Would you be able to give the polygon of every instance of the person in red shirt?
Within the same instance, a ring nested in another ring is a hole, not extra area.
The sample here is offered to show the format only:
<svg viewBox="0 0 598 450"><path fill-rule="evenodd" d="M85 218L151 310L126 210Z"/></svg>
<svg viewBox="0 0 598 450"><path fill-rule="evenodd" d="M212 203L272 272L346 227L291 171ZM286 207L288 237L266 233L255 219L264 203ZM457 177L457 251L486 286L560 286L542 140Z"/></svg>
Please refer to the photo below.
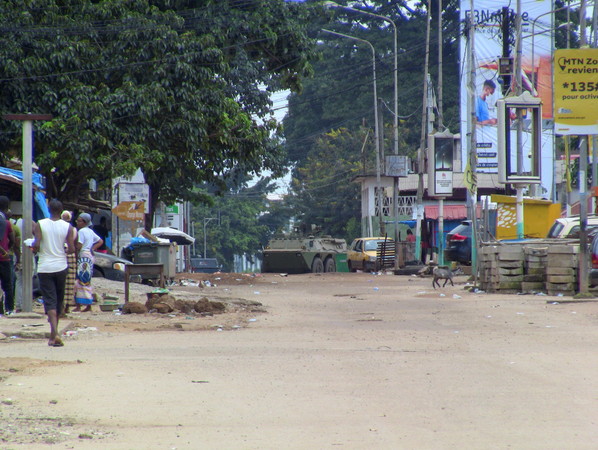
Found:
<svg viewBox="0 0 598 450"><path fill-rule="evenodd" d="M416 241L416 237L411 230L412 229L408 229L406 233L407 233L406 240L408 242L414 242Z"/></svg>
<svg viewBox="0 0 598 450"><path fill-rule="evenodd" d="M15 264L20 264L20 249L16 249L16 244L15 235L9 217L9 198L5 196L0 196L0 284L4 294L4 302L0 306L0 314L4 314L9 315L13 313L14 307L14 288L12 278L12 271L10 252L14 250L16 258Z"/></svg>

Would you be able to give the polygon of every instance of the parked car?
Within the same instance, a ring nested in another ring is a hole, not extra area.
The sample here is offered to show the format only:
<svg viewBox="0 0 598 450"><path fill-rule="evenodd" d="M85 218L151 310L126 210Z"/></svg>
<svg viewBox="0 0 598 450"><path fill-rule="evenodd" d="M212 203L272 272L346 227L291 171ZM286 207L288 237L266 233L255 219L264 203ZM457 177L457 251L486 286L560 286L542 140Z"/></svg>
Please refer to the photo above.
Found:
<svg viewBox="0 0 598 450"><path fill-rule="evenodd" d="M598 237L597 239L598 232L594 232L590 237L591 241L590 248L590 261L589 282L590 286L598 286Z"/></svg>
<svg viewBox="0 0 598 450"><path fill-rule="evenodd" d="M129 261L107 253L101 253L97 252L93 254L95 259L93 277L101 277L115 281L124 281L125 265L133 263Z"/></svg>
<svg viewBox="0 0 598 450"><path fill-rule="evenodd" d="M472 223L471 220L465 220L447 234L447 240L444 255L445 261L453 261L468 265L471 264L472 227Z"/></svg>
<svg viewBox="0 0 598 450"><path fill-rule="evenodd" d="M191 260L192 273L213 273L221 271L221 266L218 262L216 258L204 258L192 257Z"/></svg>
<svg viewBox="0 0 598 450"><path fill-rule="evenodd" d="M557 218L548 232L547 238L579 238L580 228L580 216L569 216L571 217ZM589 234L594 229L598 229L598 216L592 215L588 215L587 220L587 230Z"/></svg>
<svg viewBox="0 0 598 450"><path fill-rule="evenodd" d="M381 237L361 237L363 238L358 238L353 241L347 253L347 262L350 273L358 270L369 271L373 271L377 270L376 261L376 252L379 242L393 242L392 239Z"/></svg>

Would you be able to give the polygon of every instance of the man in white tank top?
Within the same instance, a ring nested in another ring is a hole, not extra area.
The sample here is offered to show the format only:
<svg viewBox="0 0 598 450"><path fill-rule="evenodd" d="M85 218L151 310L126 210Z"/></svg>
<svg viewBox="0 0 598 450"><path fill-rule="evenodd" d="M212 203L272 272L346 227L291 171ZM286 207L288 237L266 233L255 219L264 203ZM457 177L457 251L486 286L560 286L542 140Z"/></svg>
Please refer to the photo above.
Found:
<svg viewBox="0 0 598 450"><path fill-rule="evenodd" d="M75 252L74 239L74 228L68 223L61 219L63 204L54 198L49 203L50 218L41 220L34 224L34 241L32 245L33 251L38 253L38 266L37 271L44 304L44 309L50 325L50 338L48 342L49 346L59 347L64 345L58 334L58 321L63 309L66 275L67 277L67 253ZM65 252L65 242L68 247Z"/></svg>

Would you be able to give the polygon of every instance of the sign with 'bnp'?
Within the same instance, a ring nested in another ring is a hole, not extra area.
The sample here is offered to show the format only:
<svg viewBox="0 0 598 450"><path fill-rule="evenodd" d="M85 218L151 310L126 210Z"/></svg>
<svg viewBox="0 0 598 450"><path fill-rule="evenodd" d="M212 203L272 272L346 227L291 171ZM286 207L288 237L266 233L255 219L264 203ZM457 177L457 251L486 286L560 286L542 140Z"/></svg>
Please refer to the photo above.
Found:
<svg viewBox="0 0 598 450"><path fill-rule="evenodd" d="M555 51L554 62L554 130L556 134L565 135L598 135L598 48L585 48L583 49L563 49Z"/></svg>

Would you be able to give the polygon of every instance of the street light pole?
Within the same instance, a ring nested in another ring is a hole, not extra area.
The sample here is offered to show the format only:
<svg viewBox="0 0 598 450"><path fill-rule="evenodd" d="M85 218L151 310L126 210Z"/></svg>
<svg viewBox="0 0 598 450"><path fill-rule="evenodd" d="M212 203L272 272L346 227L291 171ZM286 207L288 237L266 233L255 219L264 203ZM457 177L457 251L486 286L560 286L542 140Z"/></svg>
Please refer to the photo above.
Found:
<svg viewBox="0 0 598 450"><path fill-rule="evenodd" d="M532 37L531 50L532 57L531 55L532 84L532 88L535 89L535 53L535 42L534 36L537 34L541 34L545 32L539 33L535 33L535 27L538 20L543 16L555 13L562 10L581 5L581 3L575 3L577 4L568 5L560 8L554 9L545 13L539 15L534 19L532 21L532 30L531 34L522 38ZM569 26L570 22L568 21L565 25Z"/></svg>
<svg viewBox="0 0 598 450"><path fill-rule="evenodd" d="M376 158L376 172L377 194L379 217L379 227L382 227L383 213L383 208L381 192L380 156L380 141L378 117L378 103L376 73L375 54L375 50L373 46L369 41L352 36L325 29L322 29L324 32L365 43L371 48L372 52L373 82L375 124L375 136ZM371 235L373 236L373 230L370 230Z"/></svg>
<svg viewBox="0 0 598 450"><path fill-rule="evenodd" d="M393 128L394 140L393 151L394 155L398 155L398 32L397 27L393 20L387 17L366 11L338 4L332 1L325 1L324 6L328 8L337 8L359 13L383 20L391 24L394 32L393 38L394 48L394 115ZM393 176L393 207L394 233L395 243L398 242L398 204L399 182L398 176Z"/></svg>
<svg viewBox="0 0 598 450"><path fill-rule="evenodd" d="M393 149L395 155L398 155L398 40L397 27L393 20L387 17L366 11L338 4L332 1L324 1L324 6L328 8L337 8L355 12L377 18L386 21L392 25L394 33L394 121L393 125L394 139L394 145Z"/></svg>
<svg viewBox="0 0 598 450"><path fill-rule="evenodd" d="M203 221L203 226L204 246L204 260L207 256L207 241L206 228L208 223L212 220L217 220L217 218L204 218Z"/></svg>

